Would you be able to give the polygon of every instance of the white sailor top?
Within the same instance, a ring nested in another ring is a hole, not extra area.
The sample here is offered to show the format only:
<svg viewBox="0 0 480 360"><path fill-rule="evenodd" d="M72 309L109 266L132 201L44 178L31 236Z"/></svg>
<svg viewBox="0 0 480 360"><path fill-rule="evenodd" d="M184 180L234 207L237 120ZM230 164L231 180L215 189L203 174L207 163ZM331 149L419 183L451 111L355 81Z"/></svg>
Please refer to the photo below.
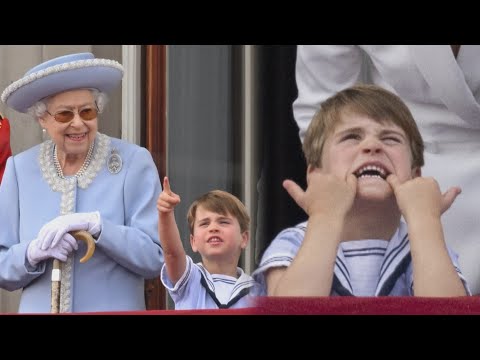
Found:
<svg viewBox="0 0 480 360"><path fill-rule="evenodd" d="M390 241L376 240L361 240L342 242L338 248L334 269L331 296L413 296L413 270L406 222L402 222ZM307 222L303 222L294 227L288 228L280 232L263 254L259 267L252 275L262 288L266 289L265 273L268 269L276 267L288 267L292 262L302 244L306 230ZM451 250L447 248L453 264L466 289L467 294L471 294L465 279L459 268L456 254Z"/></svg>
<svg viewBox="0 0 480 360"><path fill-rule="evenodd" d="M237 267L237 278L220 274L210 274L201 263L194 264L192 258L187 255L186 268L179 280L174 285L168 277L165 264L162 268L161 277L161 281L168 291L174 302L176 310L197 309L226 309L253 307L253 297L259 295L260 288L256 282L239 267Z"/></svg>

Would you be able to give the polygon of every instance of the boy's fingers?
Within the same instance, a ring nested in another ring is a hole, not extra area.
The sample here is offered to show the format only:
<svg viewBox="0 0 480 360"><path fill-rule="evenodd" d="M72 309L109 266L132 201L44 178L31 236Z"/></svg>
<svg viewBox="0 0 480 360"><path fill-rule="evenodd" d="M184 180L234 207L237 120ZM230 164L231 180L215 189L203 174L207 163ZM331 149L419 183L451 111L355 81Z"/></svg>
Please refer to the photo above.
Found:
<svg viewBox="0 0 480 360"><path fill-rule="evenodd" d="M165 176L164 179L163 185L163 189L167 194L171 195L172 192L171 191L169 181L167 176Z"/></svg>
<svg viewBox="0 0 480 360"><path fill-rule="evenodd" d="M443 194L442 209L442 214L451 207L456 198L461 192L461 188L457 187L453 187L449 189Z"/></svg>
<svg viewBox="0 0 480 360"><path fill-rule="evenodd" d="M353 189L356 189L357 183L357 179L355 175L351 174L349 174L346 179L347 184Z"/></svg>
<svg viewBox="0 0 480 360"><path fill-rule="evenodd" d="M398 185L399 187L400 183L397 176L393 174L390 174L386 179L386 180L391 186L394 190Z"/></svg>
<svg viewBox="0 0 480 360"><path fill-rule="evenodd" d="M285 189L298 205L302 206L301 201L302 203L302 198L304 193L303 189L293 181L291 180L286 180L283 182L283 186Z"/></svg>

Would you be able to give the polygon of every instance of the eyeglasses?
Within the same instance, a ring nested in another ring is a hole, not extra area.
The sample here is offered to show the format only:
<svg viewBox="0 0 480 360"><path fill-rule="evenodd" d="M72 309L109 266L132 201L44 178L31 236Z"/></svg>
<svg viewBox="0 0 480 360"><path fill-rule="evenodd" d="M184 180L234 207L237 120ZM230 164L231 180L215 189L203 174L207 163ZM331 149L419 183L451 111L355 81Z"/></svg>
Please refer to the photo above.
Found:
<svg viewBox="0 0 480 360"><path fill-rule="evenodd" d="M64 123L70 122L75 116L75 112L72 110L63 110L52 114L47 110L46 112L56 120L57 122ZM91 120L97 117L99 111L97 106L93 107L87 107L82 109L77 112L81 119L86 120Z"/></svg>

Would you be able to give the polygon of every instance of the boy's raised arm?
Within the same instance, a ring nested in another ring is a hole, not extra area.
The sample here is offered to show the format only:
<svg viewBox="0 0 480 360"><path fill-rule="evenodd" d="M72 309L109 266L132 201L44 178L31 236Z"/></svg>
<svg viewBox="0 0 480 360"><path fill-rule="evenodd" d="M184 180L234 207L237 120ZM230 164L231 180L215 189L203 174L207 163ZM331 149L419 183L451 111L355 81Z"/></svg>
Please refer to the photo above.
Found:
<svg viewBox="0 0 480 360"><path fill-rule="evenodd" d="M174 209L180 202L180 196L171 191L169 181L167 177L165 177L163 183L163 190L157 201L158 219L158 227L160 242L162 246L163 250L167 274L174 285L180 278L184 272L186 267L186 254L182 244L179 231L176 222L174 214Z"/></svg>
<svg viewBox="0 0 480 360"><path fill-rule="evenodd" d="M457 187L451 188L443 194L440 191L438 184L432 177L417 177L401 184L395 175L390 175L387 180L394 190L398 205L408 225L413 268L414 290L414 296L437 297L466 296L466 291L449 255L444 238L441 216L451 205L461 190Z"/></svg>
<svg viewBox="0 0 480 360"><path fill-rule="evenodd" d="M346 180L341 180L330 174L323 174L317 169L308 173L308 186L305 192L293 181L287 179L283 184L285 189L296 202L309 216L306 233L301 247L291 265L287 268L273 268L267 272L266 277L269 295L280 296L329 296L331 291L336 256L342 233L346 213L351 208L356 191L356 178L352 175L348 176Z"/></svg>

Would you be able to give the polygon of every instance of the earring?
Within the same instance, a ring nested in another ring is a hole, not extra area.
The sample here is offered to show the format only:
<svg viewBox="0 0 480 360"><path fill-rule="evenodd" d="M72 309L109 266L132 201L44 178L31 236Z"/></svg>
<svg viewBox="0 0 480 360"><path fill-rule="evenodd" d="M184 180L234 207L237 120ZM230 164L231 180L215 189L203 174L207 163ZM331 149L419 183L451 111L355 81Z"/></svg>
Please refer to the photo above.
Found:
<svg viewBox="0 0 480 360"><path fill-rule="evenodd" d="M50 140L50 137L47 132L45 128L42 128L42 141L45 141Z"/></svg>

